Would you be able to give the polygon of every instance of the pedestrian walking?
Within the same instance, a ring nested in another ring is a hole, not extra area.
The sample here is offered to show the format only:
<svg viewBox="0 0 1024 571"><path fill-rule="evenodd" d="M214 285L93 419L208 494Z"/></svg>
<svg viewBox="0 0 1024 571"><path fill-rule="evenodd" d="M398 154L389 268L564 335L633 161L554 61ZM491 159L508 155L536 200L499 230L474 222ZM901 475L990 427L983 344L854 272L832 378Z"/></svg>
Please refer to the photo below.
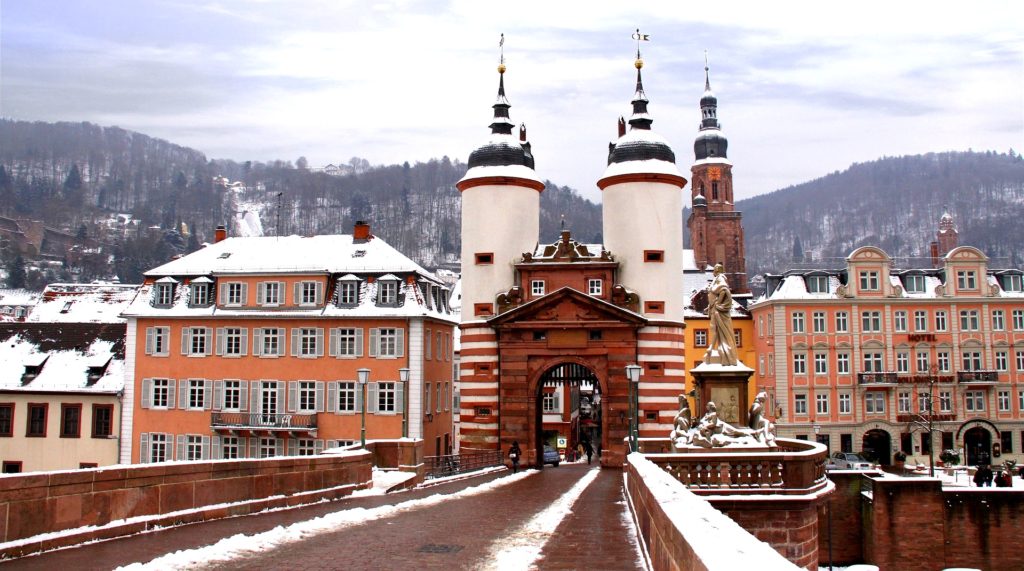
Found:
<svg viewBox="0 0 1024 571"><path fill-rule="evenodd" d="M513 469L513 474L517 473L520 459L521 455L521 450L519 446L518 441L514 441L512 445L509 450L509 457L511 461Z"/></svg>
<svg viewBox="0 0 1024 571"><path fill-rule="evenodd" d="M585 451L586 449L583 442L578 443L576 450L577 452L577 458L578 460L582 460L583 456L585 455Z"/></svg>
<svg viewBox="0 0 1024 571"><path fill-rule="evenodd" d="M991 482L992 475L991 470L988 466L981 464L983 465L978 465L973 480L977 487L983 487L987 485Z"/></svg>
<svg viewBox="0 0 1024 571"><path fill-rule="evenodd" d="M991 468L991 466L986 465L986 472L985 476L986 478L985 487L992 487L993 483L994 476L995 474Z"/></svg>
<svg viewBox="0 0 1024 571"><path fill-rule="evenodd" d="M585 451L587 458L587 462L589 466L591 463L593 452L593 447L588 440L585 444Z"/></svg>

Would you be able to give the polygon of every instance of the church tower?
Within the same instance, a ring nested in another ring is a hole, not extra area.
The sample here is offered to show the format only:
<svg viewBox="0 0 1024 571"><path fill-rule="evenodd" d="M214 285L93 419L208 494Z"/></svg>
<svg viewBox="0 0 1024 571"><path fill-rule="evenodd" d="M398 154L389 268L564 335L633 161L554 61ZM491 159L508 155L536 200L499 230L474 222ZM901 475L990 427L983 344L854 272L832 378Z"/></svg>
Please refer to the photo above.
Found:
<svg viewBox="0 0 1024 571"><path fill-rule="evenodd" d="M618 283L639 295L640 312L649 319L657 321L680 321L683 313L682 230L682 189L687 183L676 166L674 153L665 139L651 130L652 119L647 111L648 101L642 83L641 70L644 64L638 53L635 65L637 72L636 90L632 101L633 113L627 125L620 117L617 141L610 144L607 167L597 185L602 191L603 234L606 248L614 254L620 263Z"/></svg>
<svg viewBox="0 0 1024 571"><path fill-rule="evenodd" d="M710 87L709 68L705 65L705 89L700 101L702 117L698 136L694 144L695 161L691 169L692 177L691 192L692 210L687 223L690 233L690 241L697 267L701 269L720 263L724 265L732 293L749 293L745 265L745 252L741 212L735 211L731 165L727 155L728 142L722 131L717 116L717 99Z"/></svg>

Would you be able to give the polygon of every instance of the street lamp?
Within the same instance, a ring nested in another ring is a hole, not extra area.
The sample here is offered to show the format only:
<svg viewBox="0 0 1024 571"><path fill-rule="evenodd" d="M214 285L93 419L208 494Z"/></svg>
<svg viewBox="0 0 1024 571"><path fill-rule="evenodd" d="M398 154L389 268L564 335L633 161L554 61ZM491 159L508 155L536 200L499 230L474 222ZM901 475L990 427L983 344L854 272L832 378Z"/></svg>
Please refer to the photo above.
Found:
<svg viewBox="0 0 1024 571"><path fill-rule="evenodd" d="M361 446L365 449L366 439L366 401L367 399L366 386L369 380L370 369L366 368L357 369L357 378L360 389L361 403Z"/></svg>
<svg viewBox="0 0 1024 571"><path fill-rule="evenodd" d="M635 453L638 449L638 385L642 369L639 365L634 364L625 366L626 374L630 388L630 431L631 451Z"/></svg>
<svg viewBox="0 0 1024 571"><path fill-rule="evenodd" d="M410 368L399 368L399 377L402 384L403 413L402 424L402 437L404 438L408 437L408 411L409 407L408 398L408 383L410 372Z"/></svg>

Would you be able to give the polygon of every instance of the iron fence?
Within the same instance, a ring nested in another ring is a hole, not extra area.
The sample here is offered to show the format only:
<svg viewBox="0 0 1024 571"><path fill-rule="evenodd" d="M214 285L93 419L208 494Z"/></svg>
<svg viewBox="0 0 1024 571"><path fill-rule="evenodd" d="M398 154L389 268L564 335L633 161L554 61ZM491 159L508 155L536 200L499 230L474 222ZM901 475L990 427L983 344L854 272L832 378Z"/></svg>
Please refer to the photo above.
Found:
<svg viewBox="0 0 1024 571"><path fill-rule="evenodd" d="M467 453L425 457L424 462L426 469L425 478L430 479L454 475L496 466L504 465L504 459L501 451L480 451Z"/></svg>
<svg viewBox="0 0 1024 571"><path fill-rule="evenodd" d="M259 413L234 413L214 412L211 418L211 425L215 427L224 427L258 429L317 429L316 414L281 414Z"/></svg>

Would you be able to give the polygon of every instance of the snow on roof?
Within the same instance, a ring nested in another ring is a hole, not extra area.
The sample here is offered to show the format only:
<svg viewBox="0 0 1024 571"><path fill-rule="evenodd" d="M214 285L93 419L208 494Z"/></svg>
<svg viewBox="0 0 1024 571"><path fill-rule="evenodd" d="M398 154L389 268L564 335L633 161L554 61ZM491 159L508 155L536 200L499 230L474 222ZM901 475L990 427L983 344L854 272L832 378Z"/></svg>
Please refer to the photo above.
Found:
<svg viewBox="0 0 1024 571"><path fill-rule="evenodd" d="M44 323L123 323L124 319L119 316L130 304L138 291L139 286L134 284L51 284L45 288L41 300L33 309L25 322Z"/></svg>
<svg viewBox="0 0 1024 571"><path fill-rule="evenodd" d="M499 166L476 166L468 170L463 178L459 182L465 181L478 178L501 177L511 177L523 179L543 184L541 180L533 169L523 165L503 165Z"/></svg>
<svg viewBox="0 0 1024 571"><path fill-rule="evenodd" d="M616 176L630 174L662 174L683 177L674 163L657 159L648 159L646 160L635 160L609 164L601 176L601 179Z"/></svg>
<svg viewBox="0 0 1024 571"><path fill-rule="evenodd" d="M0 305L7 305L24 306L33 305L38 302L41 296L41 292L24 289L0 289Z"/></svg>
<svg viewBox="0 0 1024 571"><path fill-rule="evenodd" d="M0 367L0 391L33 393L50 392L66 392L115 394L124 388L124 338L126 331L124 324L48 324L22 324L0 327L0 361L6 366ZM25 366L40 367L38 371L27 371ZM90 384L90 372L98 376ZM25 376L28 372L34 373L35 377Z"/></svg>
<svg viewBox="0 0 1024 571"><path fill-rule="evenodd" d="M708 157L696 161L692 164L695 166L707 164L720 164L733 165L729 159L722 157Z"/></svg>
<svg viewBox="0 0 1024 571"><path fill-rule="evenodd" d="M146 272L147 277L236 274L279 274L283 273L310 274L361 272L389 272L394 273L415 272L437 280L429 272L379 238L374 237L366 241L354 242L352 235L322 235L306 237L293 235L277 237L231 237Z"/></svg>

